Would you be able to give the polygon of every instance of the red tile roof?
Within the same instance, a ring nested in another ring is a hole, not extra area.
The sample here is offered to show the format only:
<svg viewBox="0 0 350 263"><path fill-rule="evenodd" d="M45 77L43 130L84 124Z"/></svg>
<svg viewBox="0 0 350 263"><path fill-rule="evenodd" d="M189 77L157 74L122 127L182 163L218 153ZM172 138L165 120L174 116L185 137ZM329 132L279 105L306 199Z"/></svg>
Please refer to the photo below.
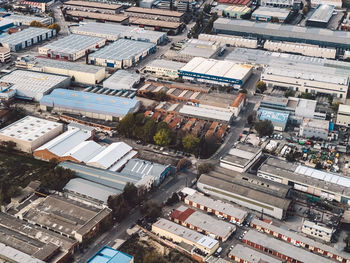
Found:
<svg viewBox="0 0 350 263"><path fill-rule="evenodd" d="M233 107L239 107L239 106L242 102L242 101L246 99L246 94L242 93L239 93L231 105Z"/></svg>
<svg viewBox="0 0 350 263"><path fill-rule="evenodd" d="M186 210L182 212L178 210L174 210L171 214L170 216L172 219L176 219L180 221L180 222L184 222L189 216L195 212L195 210L190 208L187 208Z"/></svg>

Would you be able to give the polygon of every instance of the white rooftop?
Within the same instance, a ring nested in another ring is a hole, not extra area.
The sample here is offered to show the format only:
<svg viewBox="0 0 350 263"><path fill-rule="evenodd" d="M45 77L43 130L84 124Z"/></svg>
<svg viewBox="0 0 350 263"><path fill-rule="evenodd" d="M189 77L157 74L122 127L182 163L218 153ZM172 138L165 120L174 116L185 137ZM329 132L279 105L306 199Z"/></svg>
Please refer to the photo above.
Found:
<svg viewBox="0 0 350 263"><path fill-rule="evenodd" d="M172 70L176 70L180 69L186 65L186 63L185 63L174 61L162 59L154 59L156 60L151 60L146 66L146 67L163 68Z"/></svg>
<svg viewBox="0 0 350 263"><path fill-rule="evenodd" d="M274 258L270 256L248 247L246 247L240 244L237 244L229 253L229 257L234 256L235 256L247 262L254 263L268 262L269 263L282 263L282 261L278 259Z"/></svg>
<svg viewBox="0 0 350 263"><path fill-rule="evenodd" d="M12 34L4 36L5 37L0 38L0 43L6 43L12 45L16 45L21 44L26 41L28 41L32 39L52 31L54 31L50 29L33 27L28 27L30 28L24 29L22 30Z"/></svg>
<svg viewBox="0 0 350 263"><path fill-rule="evenodd" d="M3 243L0 243L0 262L4 262L5 263L8 262L17 262L36 263L44 263L44 261L37 259L29 255L7 245ZM2 260L2 256L6 257L4 261ZM9 260L9 261L7 260L8 258Z"/></svg>
<svg viewBox="0 0 350 263"><path fill-rule="evenodd" d="M84 141L74 147L63 155L64 156L70 156L77 160L81 162L87 162L96 155L105 149L105 147L100 145L97 143L93 141L89 140L90 141Z"/></svg>
<svg viewBox="0 0 350 263"><path fill-rule="evenodd" d="M118 70L103 82L103 87L106 88L118 90L128 90L133 89L133 86L140 81L140 74L137 73L124 70Z"/></svg>
<svg viewBox="0 0 350 263"><path fill-rule="evenodd" d="M44 136L52 130L58 127L62 127L63 125L59 123L31 116L27 116L19 120L0 130L0 134L6 136L18 139L27 142L32 142L37 140Z"/></svg>
<svg viewBox="0 0 350 263"><path fill-rule="evenodd" d="M344 113L349 114L350 112L350 105L340 104L339 106L338 113Z"/></svg>
<svg viewBox="0 0 350 263"><path fill-rule="evenodd" d="M179 111L180 114L183 114L198 117L198 118L211 119L228 122L230 121L233 115L233 113L229 111L227 111L222 108L205 106L206 105L195 106L187 105L183 105L181 109Z"/></svg>

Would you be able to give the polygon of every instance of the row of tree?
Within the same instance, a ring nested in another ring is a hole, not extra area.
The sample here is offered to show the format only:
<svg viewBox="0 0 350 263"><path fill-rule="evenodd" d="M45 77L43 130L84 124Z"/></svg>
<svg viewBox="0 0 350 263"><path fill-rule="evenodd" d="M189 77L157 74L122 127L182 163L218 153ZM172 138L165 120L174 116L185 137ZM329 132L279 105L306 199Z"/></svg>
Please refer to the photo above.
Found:
<svg viewBox="0 0 350 263"><path fill-rule="evenodd" d="M47 26L37 21L32 21L30 24L31 27L35 27L46 28L51 29L56 31L56 33L59 33L60 29L61 30L60 26L56 23L50 24L52 25Z"/></svg>

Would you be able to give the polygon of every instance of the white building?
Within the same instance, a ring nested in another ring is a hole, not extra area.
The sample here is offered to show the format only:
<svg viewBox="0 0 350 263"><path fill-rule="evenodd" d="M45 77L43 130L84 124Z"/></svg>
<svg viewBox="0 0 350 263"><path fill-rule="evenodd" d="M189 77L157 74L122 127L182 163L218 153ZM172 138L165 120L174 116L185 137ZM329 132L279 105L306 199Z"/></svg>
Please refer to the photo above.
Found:
<svg viewBox="0 0 350 263"><path fill-rule="evenodd" d="M202 119L212 121L218 121L226 123L230 123L233 117L233 112L229 109L222 108L208 105L200 104L198 105L200 106L184 105L183 105L179 111L179 114L186 116Z"/></svg>
<svg viewBox="0 0 350 263"><path fill-rule="evenodd" d="M239 143L236 147L231 149L228 153L228 154L223 157L220 158L220 166L224 168L242 173L243 172L245 172L261 157L262 153L262 149L259 147L254 147L247 144L243 144Z"/></svg>
<svg viewBox="0 0 350 263"><path fill-rule="evenodd" d="M63 129L63 125L59 123L54 122L30 116L27 116L19 120L0 130L0 141L10 141L16 143L16 148L21 151L31 153L37 148L58 135Z"/></svg>
<svg viewBox="0 0 350 263"><path fill-rule="evenodd" d="M54 21L54 19L53 18L49 16L45 17L34 16L30 16L15 14L11 14L11 15L6 17L6 20L9 20L13 22L15 26L30 26L31 22L35 21L47 26L53 23Z"/></svg>
<svg viewBox="0 0 350 263"><path fill-rule="evenodd" d="M294 3L294 0L260 0L260 2L261 6L265 6L280 7L292 7Z"/></svg>
<svg viewBox="0 0 350 263"><path fill-rule="evenodd" d="M169 79L176 79L179 77L178 72L179 69L185 66L185 63L175 61L160 59L156 59L151 61L143 68L144 73L154 75L154 76Z"/></svg>
<svg viewBox="0 0 350 263"><path fill-rule="evenodd" d="M11 90L16 90L16 97L31 100L38 101L45 95L49 93L56 88L64 88L69 86L71 81L69 77L64 76L31 71L23 70L15 70L8 74L7 74L0 78L0 82L4 82L13 84Z"/></svg>
<svg viewBox="0 0 350 263"><path fill-rule="evenodd" d="M74 61L84 56L90 52L99 48L105 45L107 39L82 35L72 34L65 37L38 48L39 55L44 55L50 58L62 59L72 61Z"/></svg>
<svg viewBox="0 0 350 263"><path fill-rule="evenodd" d="M331 240L332 236L335 231L333 228L330 228L326 226L326 225L319 222L313 222L306 220L303 223L301 231L306 234L315 238L322 239L322 240L327 242L331 242Z"/></svg>
<svg viewBox="0 0 350 263"><path fill-rule="evenodd" d="M300 130L299 132L300 136L304 137L305 138L320 138L324 140L327 140L329 131L329 121L316 119L306 119L306 117L303 121L302 125L300 126Z"/></svg>
<svg viewBox="0 0 350 263"><path fill-rule="evenodd" d="M339 107L338 111L336 124L343 126L345 126L349 127L350 121L350 105L340 104Z"/></svg>
<svg viewBox="0 0 350 263"><path fill-rule="evenodd" d="M0 62L4 63L5 62L11 59L11 56L10 49L5 47L0 47Z"/></svg>
<svg viewBox="0 0 350 263"><path fill-rule="evenodd" d="M116 72L106 79L103 83L103 88L107 88L113 90L136 90L135 86L139 83L141 78L140 74L137 73L124 70L117 70Z"/></svg>
<svg viewBox="0 0 350 263"><path fill-rule="evenodd" d="M324 5L332 5L336 7L337 8L342 8L342 1L340 0L311 0L311 5L315 7L321 4Z"/></svg>
<svg viewBox="0 0 350 263"><path fill-rule="evenodd" d="M200 34L198 37L199 41L200 40L214 41L222 44L229 45L234 47L251 48L257 48L257 40L255 39L249 39L241 37L235 36L220 35Z"/></svg>

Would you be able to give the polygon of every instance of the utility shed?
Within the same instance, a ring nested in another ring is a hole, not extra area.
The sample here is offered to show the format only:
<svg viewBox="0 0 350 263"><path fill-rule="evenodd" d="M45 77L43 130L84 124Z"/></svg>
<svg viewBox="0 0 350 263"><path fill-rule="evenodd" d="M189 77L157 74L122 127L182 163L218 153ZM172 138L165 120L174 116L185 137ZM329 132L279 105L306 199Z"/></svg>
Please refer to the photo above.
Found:
<svg viewBox="0 0 350 263"><path fill-rule="evenodd" d="M136 90L134 87L140 82L140 78L141 78L140 74L124 70L118 70L103 82L103 88L107 88L113 90Z"/></svg>

